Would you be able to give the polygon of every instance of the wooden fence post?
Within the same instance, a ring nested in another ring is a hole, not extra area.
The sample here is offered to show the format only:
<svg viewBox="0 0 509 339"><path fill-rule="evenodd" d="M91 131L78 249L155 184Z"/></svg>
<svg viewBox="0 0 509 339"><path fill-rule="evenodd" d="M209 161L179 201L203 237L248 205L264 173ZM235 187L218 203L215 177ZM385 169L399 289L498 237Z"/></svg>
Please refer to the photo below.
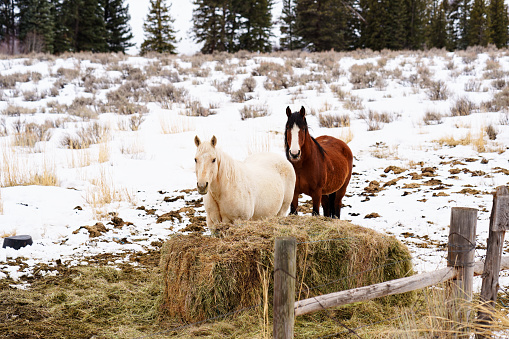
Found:
<svg viewBox="0 0 509 339"><path fill-rule="evenodd" d="M294 321L295 317L294 313L296 274L296 239L292 237L283 237L275 239L274 266L274 287L273 310L273 338L278 339L293 339L294 335Z"/></svg>
<svg viewBox="0 0 509 339"><path fill-rule="evenodd" d="M499 276L505 231L509 228L509 189L505 186L498 186L494 194L493 201L493 205L490 218L489 233L487 244L486 258L484 268L480 299L481 303L485 303L485 307L494 307L497 297L499 286ZM483 327L488 325L493 320L487 308L486 311L482 310L478 311L478 323ZM480 334L476 338L487 338L487 336Z"/></svg>
<svg viewBox="0 0 509 339"><path fill-rule="evenodd" d="M453 207L451 211L450 229L448 249L448 267L454 267L457 271L457 276L449 285L449 294L452 300L449 309L449 318L453 326L464 324L468 322L470 312L468 307L464 303L472 300L474 265L475 243L477 219L477 209L469 208ZM457 331L457 336L461 336L461 332Z"/></svg>

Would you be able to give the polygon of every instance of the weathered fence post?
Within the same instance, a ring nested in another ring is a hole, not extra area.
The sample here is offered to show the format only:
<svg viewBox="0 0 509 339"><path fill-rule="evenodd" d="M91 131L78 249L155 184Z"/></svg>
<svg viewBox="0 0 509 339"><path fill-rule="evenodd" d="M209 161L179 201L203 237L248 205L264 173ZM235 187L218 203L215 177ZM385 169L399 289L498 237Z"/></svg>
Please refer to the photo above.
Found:
<svg viewBox="0 0 509 339"><path fill-rule="evenodd" d="M296 239L292 237L282 237L275 240L274 265L274 287L273 310L273 337L276 339L292 339L294 336L294 321L295 317L294 312L295 295L296 273Z"/></svg>
<svg viewBox="0 0 509 339"><path fill-rule="evenodd" d="M451 214L449 239L448 250L448 267L454 267L457 272L456 278L452 280L449 286L449 294L452 300L449 309L449 317L453 325L467 324L469 316L469 309L465 304L466 301L471 301L472 297L474 269L475 239L476 235L477 215L477 209L470 208L452 207ZM456 334L460 335L459 330Z"/></svg>
<svg viewBox="0 0 509 339"><path fill-rule="evenodd" d="M484 266L483 278L481 290L480 300L487 307L494 307L497 297L499 285L499 276L505 231L509 228L509 189L505 186L498 186L494 194L493 205L490 218L489 233L487 244L486 258ZM478 315L478 322L482 327L487 325L492 321L492 317L488 311L479 310ZM476 338L487 338L487 336L479 334Z"/></svg>

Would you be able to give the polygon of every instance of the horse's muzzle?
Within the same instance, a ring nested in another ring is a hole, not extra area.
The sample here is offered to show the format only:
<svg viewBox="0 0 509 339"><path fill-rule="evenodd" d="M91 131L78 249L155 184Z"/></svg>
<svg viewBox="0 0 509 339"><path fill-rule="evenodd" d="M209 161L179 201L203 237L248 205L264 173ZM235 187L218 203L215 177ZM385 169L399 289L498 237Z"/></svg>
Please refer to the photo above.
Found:
<svg viewBox="0 0 509 339"><path fill-rule="evenodd" d="M208 183L207 181L204 185L200 185L200 183L197 183L197 185L198 193L203 195L207 194L208 188Z"/></svg>
<svg viewBox="0 0 509 339"><path fill-rule="evenodd" d="M301 152L300 150L295 154L290 151L289 152L290 160L292 161L296 161L300 160Z"/></svg>

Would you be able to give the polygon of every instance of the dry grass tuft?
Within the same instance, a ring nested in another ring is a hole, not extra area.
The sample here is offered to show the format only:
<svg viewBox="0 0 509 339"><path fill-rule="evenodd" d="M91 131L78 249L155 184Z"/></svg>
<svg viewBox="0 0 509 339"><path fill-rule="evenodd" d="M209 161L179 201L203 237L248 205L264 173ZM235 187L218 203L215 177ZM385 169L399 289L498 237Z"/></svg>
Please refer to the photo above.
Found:
<svg viewBox="0 0 509 339"><path fill-rule="evenodd" d="M244 105L240 110L241 120L243 120L261 117L268 116L269 114L267 105Z"/></svg>
<svg viewBox="0 0 509 339"><path fill-rule="evenodd" d="M370 109L368 112L362 112L359 114L359 118L364 120L368 126L368 131L380 130L383 126L383 124L389 123L395 120L397 116L395 114L391 113L384 112L380 113L374 111Z"/></svg>
<svg viewBox="0 0 509 339"><path fill-rule="evenodd" d="M188 117L182 116L171 117L167 115L160 115L159 120L162 134L175 134L182 133L195 130L195 126L192 120Z"/></svg>
<svg viewBox="0 0 509 339"><path fill-rule="evenodd" d="M294 235L299 243L297 264L298 280L296 296L303 299L318 292L306 289L321 285L320 293L328 293L393 279L413 274L409 252L406 247L394 238L343 221L314 217L289 216L284 218L275 218L254 222L244 222L232 225L220 225L221 238L192 235L174 237L164 244L162 254L165 288L162 309L166 317L192 322L212 317L245 307L263 303L263 288L259 270L273 271L272 260L274 237ZM391 300L406 302L412 299L411 294L400 295Z"/></svg>
<svg viewBox="0 0 509 339"><path fill-rule="evenodd" d="M338 115L336 114L318 114L319 122L320 127L332 128L339 127L349 127L350 125L350 116L347 114Z"/></svg>

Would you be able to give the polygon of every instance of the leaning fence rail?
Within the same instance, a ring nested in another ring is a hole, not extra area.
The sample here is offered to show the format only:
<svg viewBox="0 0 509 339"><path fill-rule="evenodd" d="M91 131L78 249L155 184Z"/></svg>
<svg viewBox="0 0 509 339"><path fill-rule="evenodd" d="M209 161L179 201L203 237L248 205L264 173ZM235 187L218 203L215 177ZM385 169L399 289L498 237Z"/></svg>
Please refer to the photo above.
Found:
<svg viewBox="0 0 509 339"><path fill-rule="evenodd" d="M274 300L278 299L278 305L274 304L274 338L282 339L293 338L293 331L294 317L334 307L417 290L437 284L452 281L448 286L453 301L459 299L472 300L473 280L473 275L483 275L483 283L481 300L487 301L494 305L498 290L498 279L499 271L509 269L509 257L502 257L502 247L505 230L509 229L509 191L507 187L501 186L495 192L491 217L486 262L474 262L476 226L477 222L477 209L456 207L451 209L451 214L448 253L448 267L435 271L398 279L363 287L337 292L297 301L288 297L291 293L280 288L291 288L292 284L280 284L274 287ZM296 267L295 256L285 255L284 259L277 257L278 253L289 253L290 249L280 248L286 246L296 246L290 241L276 241L275 262L280 267ZM455 322L468 320L470 310L466 309L462 312L451 312L450 317ZM295 280L295 275L283 270L275 271L275 276L286 276L285 279ZM489 316L479 314L479 321L484 322L489 321ZM282 305L281 300L282 293L286 296L286 302ZM291 261L284 264L285 259Z"/></svg>

